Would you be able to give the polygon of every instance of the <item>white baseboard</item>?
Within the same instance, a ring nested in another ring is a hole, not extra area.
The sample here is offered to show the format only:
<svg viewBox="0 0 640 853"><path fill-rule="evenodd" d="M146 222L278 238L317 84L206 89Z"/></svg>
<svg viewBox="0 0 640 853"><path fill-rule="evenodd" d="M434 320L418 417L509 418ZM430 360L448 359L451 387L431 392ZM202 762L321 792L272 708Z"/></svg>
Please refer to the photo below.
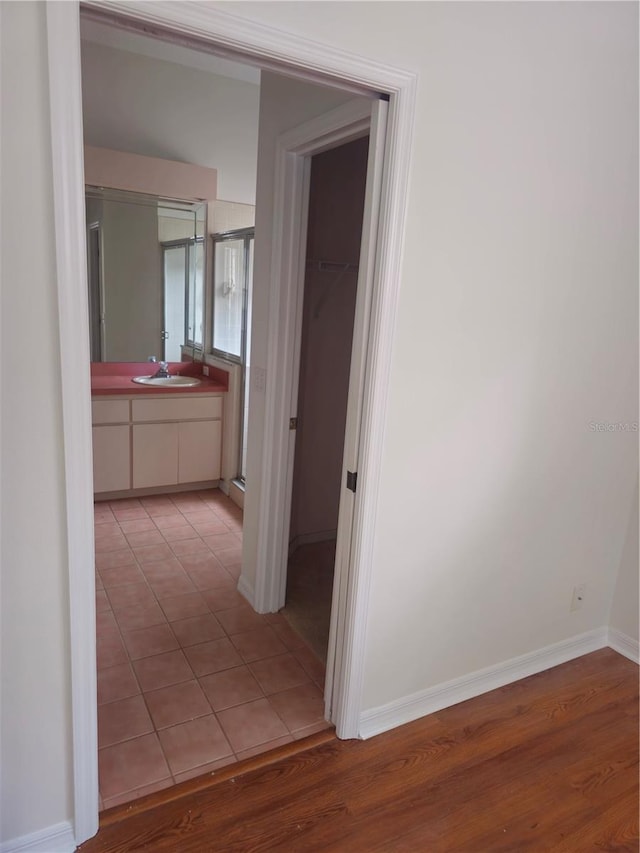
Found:
<svg viewBox="0 0 640 853"><path fill-rule="evenodd" d="M608 644L612 649L626 657L635 663L640 665L640 643L627 635L610 627L608 630Z"/></svg>
<svg viewBox="0 0 640 853"><path fill-rule="evenodd" d="M568 639L541 649L418 692L393 702L363 712L360 717L359 736L366 739L391 729L520 679L532 675L604 647L608 645L608 628L600 628Z"/></svg>
<svg viewBox="0 0 640 853"><path fill-rule="evenodd" d="M235 481L233 480L228 483L228 494L231 500L239 507L244 510L244 506L245 490Z"/></svg>
<svg viewBox="0 0 640 853"><path fill-rule="evenodd" d="M72 825L68 820L44 829L4 842L0 843L0 853L50 853L73 853L77 848Z"/></svg>
<svg viewBox="0 0 640 853"><path fill-rule="evenodd" d="M237 588L241 595L248 601L251 606L255 609L255 593L253 585L249 582L247 580L245 576L241 574L239 579Z"/></svg>

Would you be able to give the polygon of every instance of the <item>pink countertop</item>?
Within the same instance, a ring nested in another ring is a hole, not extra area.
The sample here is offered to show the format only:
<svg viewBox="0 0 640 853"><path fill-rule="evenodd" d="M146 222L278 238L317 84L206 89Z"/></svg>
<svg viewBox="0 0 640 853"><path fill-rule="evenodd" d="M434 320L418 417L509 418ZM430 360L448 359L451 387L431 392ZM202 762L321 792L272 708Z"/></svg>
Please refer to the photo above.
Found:
<svg viewBox="0 0 640 853"><path fill-rule="evenodd" d="M163 387L142 385L131 381L134 376L152 375L157 369L157 365L148 362L136 363L104 363L92 362L91 367L91 395L99 396L131 394L140 395L161 394L181 395L188 394L227 392L228 388L228 375L225 371L209 366L209 378L200 373L202 365L198 363L178 362L169 364L169 374L174 375L197 376L200 380L200 385L188 387Z"/></svg>

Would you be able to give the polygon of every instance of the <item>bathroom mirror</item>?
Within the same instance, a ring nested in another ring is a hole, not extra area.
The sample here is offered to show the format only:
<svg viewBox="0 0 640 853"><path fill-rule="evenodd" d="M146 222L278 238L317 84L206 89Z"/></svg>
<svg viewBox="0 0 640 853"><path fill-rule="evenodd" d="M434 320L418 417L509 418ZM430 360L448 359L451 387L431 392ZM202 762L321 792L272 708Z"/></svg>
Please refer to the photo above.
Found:
<svg viewBox="0 0 640 853"><path fill-rule="evenodd" d="M146 361L150 355L165 361L191 360L202 354L204 335L204 279L206 220L207 204L168 200L136 193L86 187L86 212L91 360L107 362Z"/></svg>

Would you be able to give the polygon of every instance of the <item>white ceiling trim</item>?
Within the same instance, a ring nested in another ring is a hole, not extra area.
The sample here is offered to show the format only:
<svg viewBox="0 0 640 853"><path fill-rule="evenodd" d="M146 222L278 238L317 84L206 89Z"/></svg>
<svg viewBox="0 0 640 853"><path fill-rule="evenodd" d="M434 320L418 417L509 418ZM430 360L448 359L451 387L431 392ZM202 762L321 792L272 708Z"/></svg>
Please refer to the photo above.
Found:
<svg viewBox="0 0 640 853"><path fill-rule="evenodd" d="M191 0L165 0L159 3L142 0L84 0L81 7L83 15L126 30L143 31L153 37L167 40L225 58L256 65L262 69L284 73L289 70L298 78L325 85L330 85L362 95L399 92L414 77L413 73L340 50L331 46L276 29L256 21L251 22L205 3Z"/></svg>

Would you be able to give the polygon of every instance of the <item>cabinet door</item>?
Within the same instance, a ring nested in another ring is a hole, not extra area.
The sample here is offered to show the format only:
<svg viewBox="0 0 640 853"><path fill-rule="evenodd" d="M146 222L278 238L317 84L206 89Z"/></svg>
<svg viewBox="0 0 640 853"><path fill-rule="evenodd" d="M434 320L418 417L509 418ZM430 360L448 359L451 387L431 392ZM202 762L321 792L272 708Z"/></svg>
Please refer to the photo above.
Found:
<svg viewBox="0 0 640 853"><path fill-rule="evenodd" d="M178 423L158 423L158 424L133 425L133 488L142 488L166 485L174 485L178 483Z"/></svg>
<svg viewBox="0 0 640 853"><path fill-rule="evenodd" d="M178 483L191 483L219 479L221 468L221 420L205 421L184 422L179 424L179 464Z"/></svg>
<svg viewBox="0 0 640 853"><path fill-rule="evenodd" d="M124 425L106 426L93 426L93 459L94 493L128 490L131 488L131 456L129 426Z"/></svg>

